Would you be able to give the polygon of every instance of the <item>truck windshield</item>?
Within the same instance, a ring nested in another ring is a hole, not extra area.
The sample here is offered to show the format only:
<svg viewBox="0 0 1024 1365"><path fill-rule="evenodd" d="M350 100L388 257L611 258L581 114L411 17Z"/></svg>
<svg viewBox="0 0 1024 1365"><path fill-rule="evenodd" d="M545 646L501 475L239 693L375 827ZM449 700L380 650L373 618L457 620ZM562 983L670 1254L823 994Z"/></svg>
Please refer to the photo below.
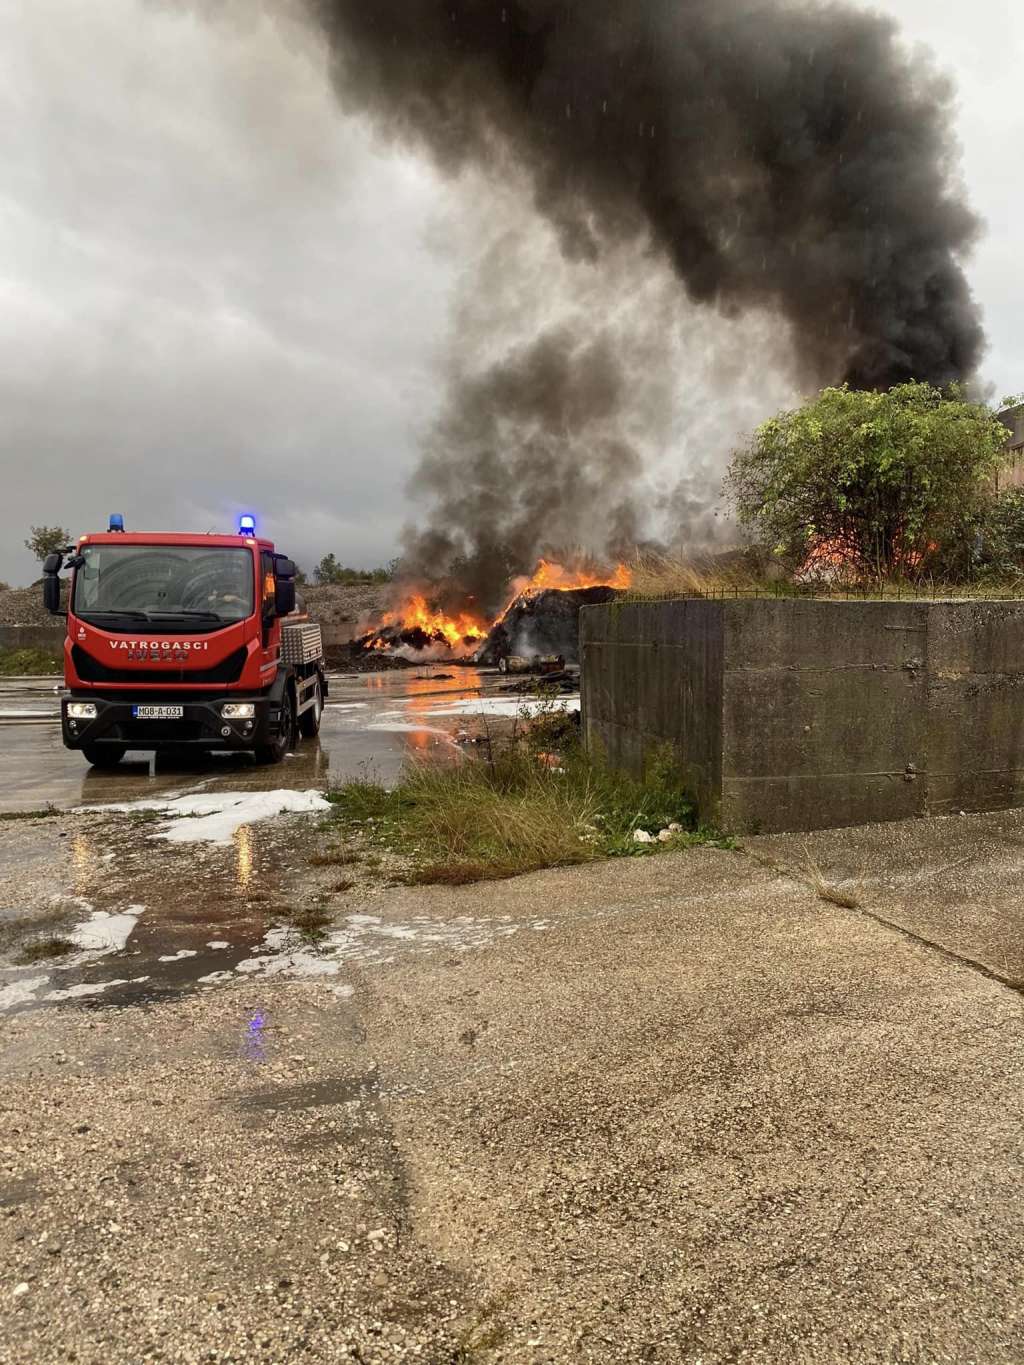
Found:
<svg viewBox="0 0 1024 1365"><path fill-rule="evenodd" d="M241 548L220 547L104 544L81 547L82 565L76 570L72 608L76 615L103 619L116 616L165 623L168 618L234 622L247 618L254 610L254 563L251 551Z"/></svg>

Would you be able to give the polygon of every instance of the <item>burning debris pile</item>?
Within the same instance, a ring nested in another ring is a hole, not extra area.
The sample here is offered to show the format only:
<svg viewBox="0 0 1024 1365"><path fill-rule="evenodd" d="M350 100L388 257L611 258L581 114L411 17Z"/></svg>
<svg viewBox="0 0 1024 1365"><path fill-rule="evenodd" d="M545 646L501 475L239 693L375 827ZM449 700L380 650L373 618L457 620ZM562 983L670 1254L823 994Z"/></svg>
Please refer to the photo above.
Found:
<svg viewBox="0 0 1024 1365"><path fill-rule="evenodd" d="M616 590L605 585L572 590L546 589L517 598L493 627L475 660L485 666L497 666L510 657L530 660L540 657L560 656L567 663L578 663L579 612L583 606L606 603L615 597Z"/></svg>
<svg viewBox="0 0 1024 1365"><path fill-rule="evenodd" d="M474 663L494 667L510 657L533 659L543 656L560 656L568 662L578 662L578 616L582 606L606 602L631 584L631 571L622 563L610 572L596 568L568 569L553 561L542 560L534 574L512 580L506 608L492 621L469 606L449 613L429 601L426 590L412 592L353 643L356 657L385 664L401 661L414 664L440 661Z"/></svg>
<svg viewBox="0 0 1024 1365"><path fill-rule="evenodd" d="M488 633L487 623L467 611L451 616L437 608L430 607L424 593L415 593L408 597L397 609L387 612L379 624L356 640L354 647L357 652L404 658L413 662L470 657L478 649Z"/></svg>

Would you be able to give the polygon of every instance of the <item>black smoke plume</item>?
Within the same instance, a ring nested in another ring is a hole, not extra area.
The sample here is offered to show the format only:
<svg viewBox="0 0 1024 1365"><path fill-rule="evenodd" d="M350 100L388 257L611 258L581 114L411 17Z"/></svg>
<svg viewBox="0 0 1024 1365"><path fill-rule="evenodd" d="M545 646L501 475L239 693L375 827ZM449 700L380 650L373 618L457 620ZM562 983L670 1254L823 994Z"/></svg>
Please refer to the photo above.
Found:
<svg viewBox="0 0 1024 1365"><path fill-rule="evenodd" d="M845 5L762 0L305 0L330 42L336 89L345 108L370 114L385 135L427 150L444 171L455 174L466 166L526 176L537 211L555 226L565 255L599 265L608 248L634 240L667 259L690 300L732 316L757 307L786 321L801 385L846 381L857 387L886 387L910 377L941 384L971 376L982 352L983 330L960 263L979 230L957 184L950 84L902 48L892 21ZM614 418L600 385L567 380L584 355L579 337L547 338L450 395L449 410L415 481L444 511L429 521L443 534L480 544L481 502L470 490L487 486L491 499L544 462L546 448L596 422L608 432ZM581 525L595 504L604 507L635 457L608 438L574 475L559 461L560 477L579 485L564 492L581 498ZM542 495L519 488L509 524L495 507L486 534L516 557L527 520L556 521ZM504 446L512 423L491 416L488 402L495 396L524 417L530 438ZM603 353L597 319L593 355L614 384L615 359Z"/></svg>

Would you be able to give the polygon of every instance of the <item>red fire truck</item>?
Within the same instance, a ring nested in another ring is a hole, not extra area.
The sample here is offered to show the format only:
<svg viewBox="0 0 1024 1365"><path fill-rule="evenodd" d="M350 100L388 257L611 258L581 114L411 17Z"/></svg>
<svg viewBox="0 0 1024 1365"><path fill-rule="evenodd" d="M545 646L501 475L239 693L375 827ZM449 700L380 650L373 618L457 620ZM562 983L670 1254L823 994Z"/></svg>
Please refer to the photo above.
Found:
<svg viewBox="0 0 1024 1365"><path fill-rule="evenodd" d="M296 611L296 565L257 534L253 517L241 517L237 535L127 534L121 516L114 516L106 533L83 536L63 553L51 555L44 564L44 602L51 612L62 615L60 571L72 570L66 613L65 686L61 703L63 742L98 767L114 767L128 751L251 751L259 762L279 763L301 737L317 735L327 688L320 628Z"/></svg>

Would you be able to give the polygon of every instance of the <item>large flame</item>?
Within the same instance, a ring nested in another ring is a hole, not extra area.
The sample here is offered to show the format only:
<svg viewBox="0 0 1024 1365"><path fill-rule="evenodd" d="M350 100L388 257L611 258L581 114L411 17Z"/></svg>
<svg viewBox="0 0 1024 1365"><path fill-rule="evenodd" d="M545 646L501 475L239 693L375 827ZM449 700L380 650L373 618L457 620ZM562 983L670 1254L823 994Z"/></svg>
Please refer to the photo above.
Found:
<svg viewBox="0 0 1024 1365"><path fill-rule="evenodd" d="M573 569L551 560L542 559L534 573L513 579L509 587L510 594L504 610L492 621L468 610L451 616L431 606L423 592L412 593L396 608L386 613L376 627L375 636L366 647L385 653L394 647L393 634L420 631L431 641L455 651L469 652L486 639L493 626L502 620L516 601L549 590L569 591L601 586L624 589L631 585L632 571L622 562L610 571L592 567Z"/></svg>
<svg viewBox="0 0 1024 1365"><path fill-rule="evenodd" d="M443 641L452 649L486 638L489 626L480 618L465 612L452 616L431 608L423 594L414 594L401 604L396 610L386 613L379 624L380 633L391 627L402 632L418 630L439 643ZM385 650L390 646L386 641L379 638L373 644L374 649Z"/></svg>
<svg viewBox="0 0 1024 1365"><path fill-rule="evenodd" d="M513 603L523 597L530 597L547 590L570 591L602 586L623 590L631 587L632 573L627 565L619 563L614 570L568 569L559 563L541 559L533 576L521 576L513 580L510 586L511 596L498 620L502 619Z"/></svg>

